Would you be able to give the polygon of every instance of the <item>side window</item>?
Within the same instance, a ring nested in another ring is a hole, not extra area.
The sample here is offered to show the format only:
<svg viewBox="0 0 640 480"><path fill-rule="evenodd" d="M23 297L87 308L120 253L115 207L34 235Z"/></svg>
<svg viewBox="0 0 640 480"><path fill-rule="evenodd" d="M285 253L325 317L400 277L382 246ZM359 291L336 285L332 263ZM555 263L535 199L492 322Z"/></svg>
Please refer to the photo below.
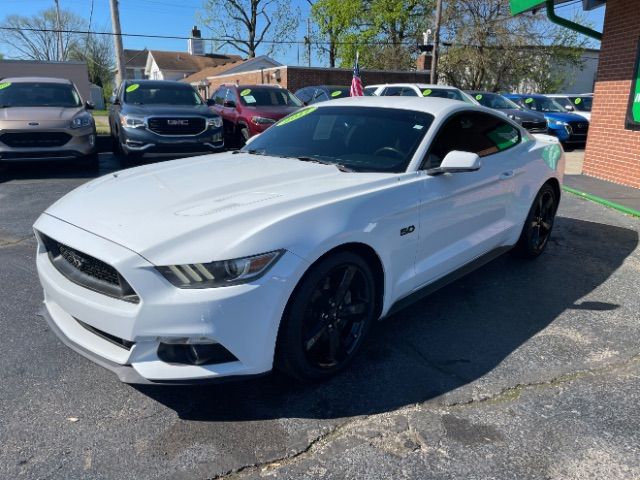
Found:
<svg viewBox="0 0 640 480"><path fill-rule="evenodd" d="M294 94L305 104L309 102L311 98L311 89L307 88L304 88L300 90Z"/></svg>
<svg viewBox="0 0 640 480"><path fill-rule="evenodd" d="M319 102L328 100L329 98L327 94L324 90L317 90L314 97L314 102Z"/></svg>
<svg viewBox="0 0 640 480"><path fill-rule="evenodd" d="M226 92L226 88L219 88L214 94L213 98L216 105L222 106L223 105Z"/></svg>
<svg viewBox="0 0 640 480"><path fill-rule="evenodd" d="M403 96L416 96L417 98L418 94L415 91L415 90L409 87L404 87L402 90L400 95Z"/></svg>
<svg viewBox="0 0 640 480"><path fill-rule="evenodd" d="M402 95L403 87L386 87L382 93L381 96L400 96Z"/></svg>
<svg viewBox="0 0 640 480"><path fill-rule="evenodd" d="M226 91L226 96L225 100L234 102L234 104L238 105L238 101L236 93L236 90L233 88L227 88Z"/></svg>
<svg viewBox="0 0 640 480"><path fill-rule="evenodd" d="M518 129L510 124L494 116L480 112L473 112L469 111L455 114L440 128L422 164L423 169L437 168L448 153L455 150L475 153L483 157L506 150L520 143L520 133Z"/></svg>

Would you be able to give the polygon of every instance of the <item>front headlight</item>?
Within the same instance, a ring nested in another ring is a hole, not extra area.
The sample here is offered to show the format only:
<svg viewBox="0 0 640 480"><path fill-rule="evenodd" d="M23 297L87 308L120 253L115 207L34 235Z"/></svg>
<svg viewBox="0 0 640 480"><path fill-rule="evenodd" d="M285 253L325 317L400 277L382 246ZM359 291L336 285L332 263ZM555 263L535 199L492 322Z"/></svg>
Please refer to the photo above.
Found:
<svg viewBox="0 0 640 480"><path fill-rule="evenodd" d="M157 268L164 277L177 287L182 288L214 288L247 283L264 275L282 254L282 250L230 260L180 265L162 266Z"/></svg>
<svg viewBox="0 0 640 480"><path fill-rule="evenodd" d="M254 124L259 125L272 124L276 122L276 120L269 118L257 116L253 116L251 120Z"/></svg>
<svg viewBox="0 0 640 480"><path fill-rule="evenodd" d="M223 123L223 121L221 117L217 116L217 117L208 118L207 122L207 126L210 128L218 128L222 127Z"/></svg>
<svg viewBox="0 0 640 480"><path fill-rule="evenodd" d="M568 125L566 122L552 119L548 119L548 121L547 122L549 127L560 127Z"/></svg>
<svg viewBox="0 0 640 480"><path fill-rule="evenodd" d="M70 127L74 129L87 127L93 124L93 119L92 115L87 113L83 113L78 115L71 120Z"/></svg>
<svg viewBox="0 0 640 480"><path fill-rule="evenodd" d="M128 115L120 115L120 122L123 128L140 128L146 126L143 118L136 117Z"/></svg>

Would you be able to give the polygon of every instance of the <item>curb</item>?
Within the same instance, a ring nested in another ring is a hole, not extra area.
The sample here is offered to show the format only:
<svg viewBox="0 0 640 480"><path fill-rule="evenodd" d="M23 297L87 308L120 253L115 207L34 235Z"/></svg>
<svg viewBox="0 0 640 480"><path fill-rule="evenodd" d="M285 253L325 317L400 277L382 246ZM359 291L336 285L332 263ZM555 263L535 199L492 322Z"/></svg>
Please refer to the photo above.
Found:
<svg viewBox="0 0 640 480"><path fill-rule="evenodd" d="M619 211L628 215L636 217L640 217L640 211L634 209L608 200L601 197L577 190L567 186L563 184L562 189L565 191L574 194L583 198L591 201Z"/></svg>

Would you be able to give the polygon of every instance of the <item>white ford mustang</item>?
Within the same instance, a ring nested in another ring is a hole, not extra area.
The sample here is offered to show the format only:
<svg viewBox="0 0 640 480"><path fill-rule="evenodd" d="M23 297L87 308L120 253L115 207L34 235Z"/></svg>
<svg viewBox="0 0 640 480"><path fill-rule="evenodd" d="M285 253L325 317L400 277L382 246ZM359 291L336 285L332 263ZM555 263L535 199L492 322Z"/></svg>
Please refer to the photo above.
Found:
<svg viewBox="0 0 640 480"><path fill-rule="evenodd" d="M451 100L402 97L363 97L337 100L306 108L280 121L239 151L138 167L104 176L75 189L44 212L34 226L38 241L37 266L45 297L45 316L55 332L71 348L117 373L122 381L133 383L192 383L224 377L266 373L275 367L299 379L313 380L328 377L344 367L358 351L372 322L510 248L532 258L540 254L548 242L560 196L564 154L556 138L532 135L508 119L485 108Z"/></svg>

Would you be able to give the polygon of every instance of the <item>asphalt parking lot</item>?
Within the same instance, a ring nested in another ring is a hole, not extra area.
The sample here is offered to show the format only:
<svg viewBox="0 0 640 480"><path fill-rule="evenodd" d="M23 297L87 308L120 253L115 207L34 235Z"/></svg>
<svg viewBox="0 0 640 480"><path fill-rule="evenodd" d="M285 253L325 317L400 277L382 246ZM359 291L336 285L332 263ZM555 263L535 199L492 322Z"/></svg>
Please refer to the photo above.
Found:
<svg viewBox="0 0 640 480"><path fill-rule="evenodd" d="M377 325L362 353L345 373L322 385L300 385L274 374L254 381L203 387L135 387L119 383L114 375L64 347L38 315L42 296L35 269L32 223L49 204L90 177L70 166L15 166L0 172L0 370L0 478L67 479L323 478L518 479L640 479L640 270L640 221L565 193L549 248L541 258L529 263L506 255ZM101 174L119 168L119 162L109 154L101 154Z"/></svg>

